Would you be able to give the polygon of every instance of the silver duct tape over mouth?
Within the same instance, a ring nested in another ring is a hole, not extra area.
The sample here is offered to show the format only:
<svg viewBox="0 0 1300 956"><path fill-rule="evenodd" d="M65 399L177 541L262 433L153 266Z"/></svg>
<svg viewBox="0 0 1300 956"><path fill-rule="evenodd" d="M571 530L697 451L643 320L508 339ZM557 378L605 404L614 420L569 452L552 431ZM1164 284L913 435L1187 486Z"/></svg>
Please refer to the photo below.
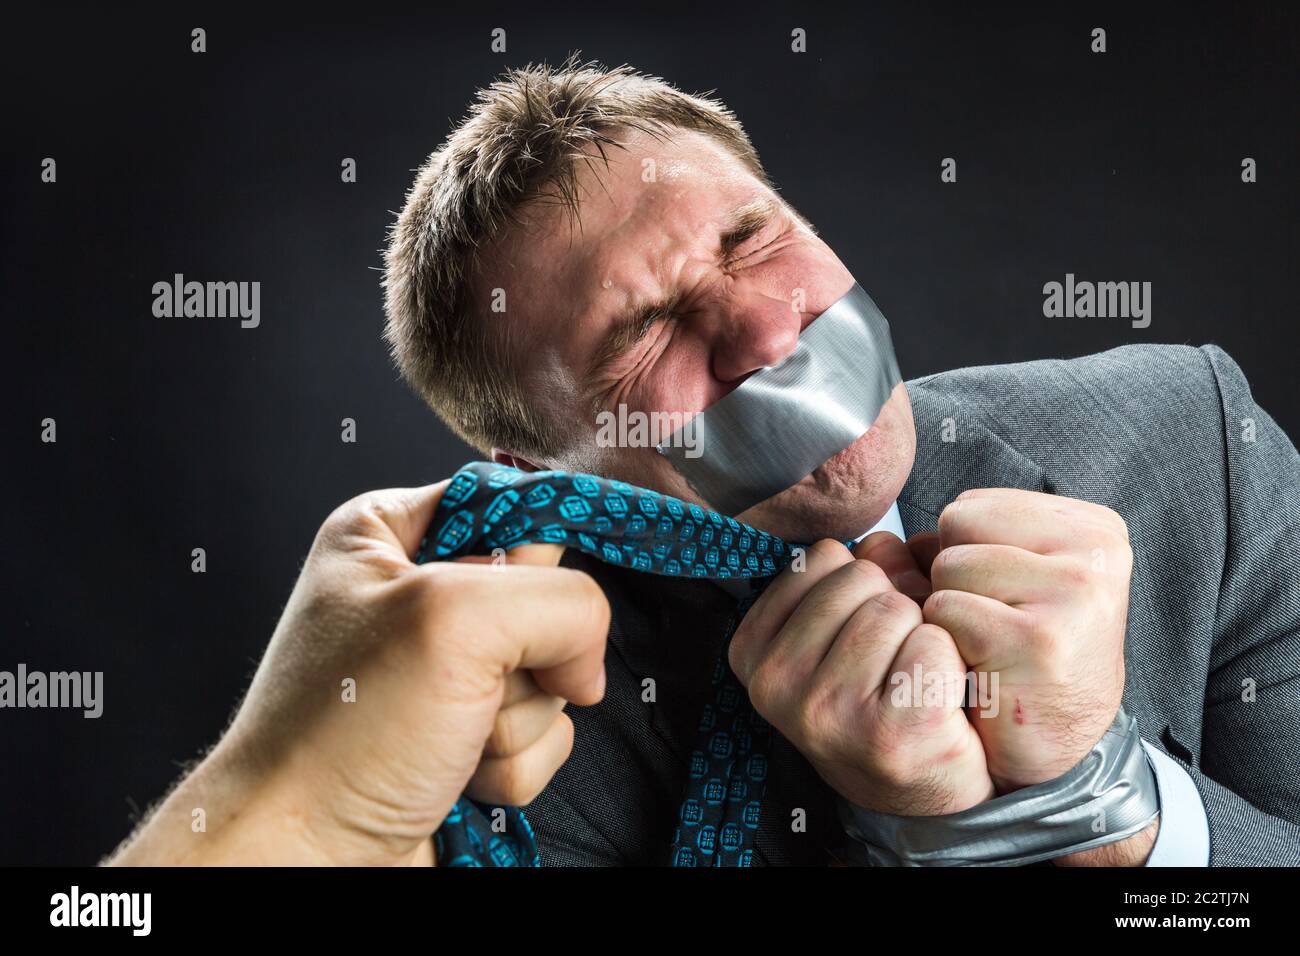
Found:
<svg viewBox="0 0 1300 956"><path fill-rule="evenodd" d="M866 433L901 379L886 319L863 288L856 284L803 331L793 352L779 364L753 374L731 392L693 418L657 448L698 493L716 509L733 516L797 483Z"/></svg>

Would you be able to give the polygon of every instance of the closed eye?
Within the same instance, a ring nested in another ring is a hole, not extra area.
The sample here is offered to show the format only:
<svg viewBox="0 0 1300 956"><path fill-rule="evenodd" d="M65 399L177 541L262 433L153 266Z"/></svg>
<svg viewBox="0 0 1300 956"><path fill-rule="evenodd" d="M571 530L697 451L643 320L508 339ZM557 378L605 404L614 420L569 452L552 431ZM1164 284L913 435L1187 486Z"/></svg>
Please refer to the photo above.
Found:
<svg viewBox="0 0 1300 956"><path fill-rule="evenodd" d="M775 254L779 252L783 241L791 232L787 224L780 224L764 230L737 249L729 259L722 266L725 271L733 271L761 261L765 258L764 253L770 250Z"/></svg>
<svg viewBox="0 0 1300 956"><path fill-rule="evenodd" d="M588 382L593 382L612 365L621 359L646 338L658 322L671 318L676 307L676 300L649 305L635 311L616 321L590 363L586 378Z"/></svg>
<svg viewBox="0 0 1300 956"><path fill-rule="evenodd" d="M657 322L666 317L666 313L662 310L656 309L649 312L642 317L640 325L635 332L635 336L632 341L633 345L637 344L646 337Z"/></svg>
<svg viewBox="0 0 1300 956"><path fill-rule="evenodd" d="M726 268L762 247L754 241L770 236L773 231L783 231L786 218L777 202L765 197L746 204L733 211L730 226L720 237L718 264Z"/></svg>

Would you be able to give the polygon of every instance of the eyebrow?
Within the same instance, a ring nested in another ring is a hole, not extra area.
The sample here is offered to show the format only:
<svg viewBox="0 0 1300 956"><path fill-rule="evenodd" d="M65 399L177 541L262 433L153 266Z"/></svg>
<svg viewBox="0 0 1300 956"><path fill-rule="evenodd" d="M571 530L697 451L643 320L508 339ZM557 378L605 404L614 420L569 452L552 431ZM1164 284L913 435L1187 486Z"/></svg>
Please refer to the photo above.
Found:
<svg viewBox="0 0 1300 956"><path fill-rule="evenodd" d="M771 197L760 197L736 208L729 214L728 228L722 233L719 254L719 263L724 264L731 259L738 248L768 225L776 217L778 210L777 204Z"/></svg>
<svg viewBox="0 0 1300 956"><path fill-rule="evenodd" d="M615 315L588 365L584 381L588 383L606 366L633 346L651 323L671 313L676 303L675 298L630 307ZM779 205L771 197L759 197L733 209L727 216L726 225L720 238L717 261L720 266L725 266L743 244L762 231L779 213Z"/></svg>
<svg viewBox="0 0 1300 956"><path fill-rule="evenodd" d="M675 301L662 300L645 305L633 305L615 316L587 366L584 381L588 388L601 370L627 351L640 339L647 327L657 319L671 313Z"/></svg>

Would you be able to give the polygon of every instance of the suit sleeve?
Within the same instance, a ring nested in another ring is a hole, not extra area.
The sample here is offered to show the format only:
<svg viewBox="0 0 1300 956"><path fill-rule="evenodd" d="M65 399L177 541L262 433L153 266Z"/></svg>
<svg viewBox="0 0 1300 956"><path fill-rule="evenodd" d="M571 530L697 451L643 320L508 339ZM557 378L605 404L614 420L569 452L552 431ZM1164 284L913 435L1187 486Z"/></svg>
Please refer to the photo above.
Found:
<svg viewBox="0 0 1300 956"><path fill-rule="evenodd" d="M1218 347L1208 345L1201 350L1217 383L1223 422L1227 543L1204 705L1200 760L1195 767L1180 759L1202 796L1209 823L1210 865L1300 865L1300 460L1290 439L1255 401L1240 367Z"/></svg>

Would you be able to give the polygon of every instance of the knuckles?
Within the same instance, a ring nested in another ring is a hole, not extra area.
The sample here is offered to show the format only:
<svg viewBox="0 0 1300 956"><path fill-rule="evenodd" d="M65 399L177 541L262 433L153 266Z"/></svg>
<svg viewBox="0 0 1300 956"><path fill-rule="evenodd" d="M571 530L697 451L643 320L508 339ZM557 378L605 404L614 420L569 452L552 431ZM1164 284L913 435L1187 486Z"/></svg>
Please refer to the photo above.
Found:
<svg viewBox="0 0 1300 956"><path fill-rule="evenodd" d="M843 687L832 681L823 681L813 685L802 697L793 715L790 737L801 742L806 756L816 759L832 751L844 722Z"/></svg>
<svg viewBox="0 0 1300 956"><path fill-rule="evenodd" d="M944 507L939 515L936 529L941 541L949 541L953 539L958 526L958 518L962 497L959 495L958 499Z"/></svg>
<svg viewBox="0 0 1300 956"><path fill-rule="evenodd" d="M1060 629L1052 618L1044 614L1038 613L1029 615L1025 623L1024 634L1024 645L1030 654L1039 661L1051 661L1055 659L1061 647Z"/></svg>
<svg viewBox="0 0 1300 956"><path fill-rule="evenodd" d="M881 616L893 619L901 619L913 628L921 624L923 619L921 608L913 599L891 588L871 595L863 602L861 606L877 613Z"/></svg>
<svg viewBox="0 0 1300 956"><path fill-rule="evenodd" d="M371 491L360 494L339 505L330 513L322 524L321 531L332 537L338 537L371 532L383 525L385 514L392 510L391 505L381 493Z"/></svg>
<svg viewBox="0 0 1300 956"><path fill-rule="evenodd" d="M762 662L752 670L747 688L751 702L756 710L767 720L775 722L778 718L776 713L777 705L781 698L781 693L787 682L779 668L769 661Z"/></svg>
<svg viewBox="0 0 1300 956"><path fill-rule="evenodd" d="M866 592L869 596L882 590L894 591L893 586L885 572L880 567L870 560L862 558L855 558L846 566L849 570L845 573L853 575L853 582L852 586L860 592Z"/></svg>
<svg viewBox="0 0 1300 956"><path fill-rule="evenodd" d="M931 592L921 607L922 616L925 621L930 622L941 620L949 605L952 592L945 589L938 589Z"/></svg>
<svg viewBox="0 0 1300 956"><path fill-rule="evenodd" d="M482 635L492 631L501 614L527 619L530 607L518 597L516 572L547 575L549 587L534 590L540 601L561 601L570 612L570 637L594 645L606 640L612 613L605 593L591 576L577 569L532 567L506 568L450 562L411 569L385 592L388 614L405 623L420 639L438 648L450 643L459 646L479 646L479 641L466 641L466 635Z"/></svg>
<svg viewBox="0 0 1300 956"><path fill-rule="evenodd" d="M433 648L441 647L444 642L459 641L468 629L473 627L475 597L473 583L466 580L460 569L453 565L440 565L409 574L396 583L391 591L390 608L394 609L400 619L413 618L412 635Z"/></svg>
<svg viewBox="0 0 1300 956"><path fill-rule="evenodd" d="M935 588L942 589L942 582L965 569L971 560L972 550L969 545L952 545L943 549L936 554L931 564L930 577Z"/></svg>
<svg viewBox="0 0 1300 956"><path fill-rule="evenodd" d="M543 569L557 580L557 588L567 591L574 609L574 632L592 641L603 641L608 633L612 614L607 596L592 576L580 570L568 568Z"/></svg>

